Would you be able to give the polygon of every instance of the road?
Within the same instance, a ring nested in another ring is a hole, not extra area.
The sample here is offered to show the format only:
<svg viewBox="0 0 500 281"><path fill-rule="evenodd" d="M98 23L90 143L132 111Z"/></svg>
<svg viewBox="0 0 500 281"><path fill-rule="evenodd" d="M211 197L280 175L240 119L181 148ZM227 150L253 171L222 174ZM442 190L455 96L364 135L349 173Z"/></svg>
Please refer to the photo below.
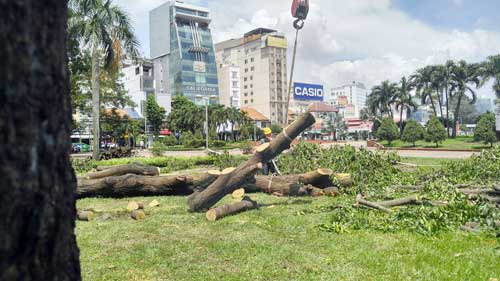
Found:
<svg viewBox="0 0 500 281"><path fill-rule="evenodd" d="M412 150L398 150L394 151L402 157L430 158L447 159L464 159L468 158L477 153L473 152L465 152L443 151L434 151ZM208 154L202 150L198 150L196 151L169 151L165 153L165 156L180 157L190 157L205 156ZM338 143L332 145L350 145L357 148L366 147L366 142L350 142L346 143ZM152 157L151 152L147 150L138 151L138 157ZM70 155L74 158L79 158L92 157L91 153L87 153L85 154L76 154ZM241 151L238 149L229 150L230 155L242 155ZM322 144L322 147L327 148L333 146L330 144ZM368 150L375 150L375 148L368 148Z"/></svg>

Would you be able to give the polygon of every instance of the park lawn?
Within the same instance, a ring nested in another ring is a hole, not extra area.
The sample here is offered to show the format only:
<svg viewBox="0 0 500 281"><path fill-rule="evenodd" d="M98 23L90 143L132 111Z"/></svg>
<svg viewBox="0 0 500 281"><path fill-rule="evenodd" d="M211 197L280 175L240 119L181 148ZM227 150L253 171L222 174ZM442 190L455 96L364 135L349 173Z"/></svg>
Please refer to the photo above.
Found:
<svg viewBox="0 0 500 281"><path fill-rule="evenodd" d="M449 158L445 159L435 158L431 158L411 157L402 157L400 162L406 163L419 165L426 166L441 166L447 163L453 162L464 161L464 159L455 158L457 159Z"/></svg>
<svg viewBox="0 0 500 281"><path fill-rule="evenodd" d="M441 143L440 142L439 148L442 149L479 150L485 149L489 149L491 145L486 145L481 142L475 142L473 137L466 137L460 136L454 139L448 139ZM389 145L387 141L381 141L380 143L386 147L397 148L413 148L413 144L404 142L401 140L395 140ZM417 148L436 148L436 144L423 141L419 141L415 143Z"/></svg>
<svg viewBox="0 0 500 281"><path fill-rule="evenodd" d="M204 214L187 213L186 197L166 197L123 199L84 199L77 202L78 208L90 208L112 214L112 218L107 220L99 213L92 222L77 222L76 233L80 252L83 280L293 280L495 280L489 278L500 278L500 240L481 234L472 234L459 231L428 237L411 233L388 234L372 231L353 231L349 233L337 234L322 231L316 226L321 223L329 222L329 212L316 212L312 214L301 214L303 210L309 210L351 199L344 196L337 198L281 198L260 194L251 196L267 206L215 222L207 222ZM161 204L159 208L146 209L147 217L144 221L134 221L128 218L128 213L122 211L130 200L149 202L156 198ZM234 199L224 198L226 203Z"/></svg>

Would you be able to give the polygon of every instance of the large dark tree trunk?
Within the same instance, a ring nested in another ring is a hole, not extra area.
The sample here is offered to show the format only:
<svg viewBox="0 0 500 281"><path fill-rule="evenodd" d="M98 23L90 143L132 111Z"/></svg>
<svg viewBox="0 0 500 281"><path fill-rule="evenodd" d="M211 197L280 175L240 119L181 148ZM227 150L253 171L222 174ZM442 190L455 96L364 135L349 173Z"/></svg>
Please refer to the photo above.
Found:
<svg viewBox="0 0 500 281"><path fill-rule="evenodd" d="M0 175L0 271L0 280L80 280L79 254L74 233L76 212L74 191L76 186L75 177L69 161L71 120L71 109L66 49L67 1L62 0L0 0Z"/></svg>

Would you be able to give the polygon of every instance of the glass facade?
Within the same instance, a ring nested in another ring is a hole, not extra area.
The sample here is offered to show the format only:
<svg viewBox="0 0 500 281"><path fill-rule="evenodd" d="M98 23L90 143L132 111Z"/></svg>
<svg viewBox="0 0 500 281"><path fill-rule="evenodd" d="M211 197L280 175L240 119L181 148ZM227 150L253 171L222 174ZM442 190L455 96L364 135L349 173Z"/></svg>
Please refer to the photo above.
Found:
<svg viewBox="0 0 500 281"><path fill-rule="evenodd" d="M170 10L170 17L172 21L170 25L170 62L169 66L170 78L170 91L173 96L178 95L182 95L193 101L197 101L197 96L218 96L219 94L216 63L213 42L207 20L195 20L198 18L208 17L208 13L172 6Z"/></svg>

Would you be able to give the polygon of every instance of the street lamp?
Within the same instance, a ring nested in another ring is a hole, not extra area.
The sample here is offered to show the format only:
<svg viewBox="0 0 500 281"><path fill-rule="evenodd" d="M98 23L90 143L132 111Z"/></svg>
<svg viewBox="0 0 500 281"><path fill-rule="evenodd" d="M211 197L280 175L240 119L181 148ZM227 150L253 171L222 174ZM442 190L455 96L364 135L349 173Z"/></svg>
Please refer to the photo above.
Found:
<svg viewBox="0 0 500 281"><path fill-rule="evenodd" d="M205 95L198 95L197 94L196 99L200 99L204 101L205 109L205 124L204 124L206 143L206 149L208 152L209 146L209 126L208 111L208 107L210 103L210 100L213 99L215 100L218 97L215 95L209 95L211 96Z"/></svg>

